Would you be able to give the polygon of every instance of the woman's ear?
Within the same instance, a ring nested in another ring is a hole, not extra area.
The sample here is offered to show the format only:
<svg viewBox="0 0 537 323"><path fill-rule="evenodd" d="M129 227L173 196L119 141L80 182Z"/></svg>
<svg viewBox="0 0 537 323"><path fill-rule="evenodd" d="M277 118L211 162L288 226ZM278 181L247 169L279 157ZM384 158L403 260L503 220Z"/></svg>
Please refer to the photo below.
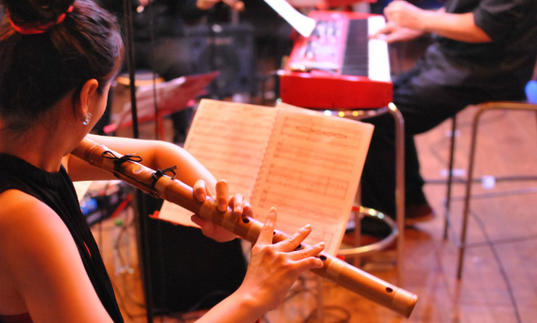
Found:
<svg viewBox="0 0 537 323"><path fill-rule="evenodd" d="M95 104L97 98L99 94L98 92L99 82L95 79L91 79L86 81L82 87L79 92L78 103L76 106L75 113L76 117L84 123L88 121L91 117L92 111L93 109L92 104Z"/></svg>

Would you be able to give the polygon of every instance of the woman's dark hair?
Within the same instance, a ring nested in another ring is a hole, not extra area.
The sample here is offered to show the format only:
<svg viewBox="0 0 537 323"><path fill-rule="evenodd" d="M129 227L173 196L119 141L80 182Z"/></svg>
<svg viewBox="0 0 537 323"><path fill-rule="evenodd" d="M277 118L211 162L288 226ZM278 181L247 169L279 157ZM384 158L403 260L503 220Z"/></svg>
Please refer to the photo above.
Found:
<svg viewBox="0 0 537 323"><path fill-rule="evenodd" d="M5 13L0 29L0 115L9 129L22 132L34 123L40 116L70 91L78 92L86 81L93 78L98 80L100 92L119 67L123 44L115 18L90 0L2 0ZM45 31L41 33L26 34L15 31L14 26L45 26ZM65 14L64 20L58 18Z"/></svg>

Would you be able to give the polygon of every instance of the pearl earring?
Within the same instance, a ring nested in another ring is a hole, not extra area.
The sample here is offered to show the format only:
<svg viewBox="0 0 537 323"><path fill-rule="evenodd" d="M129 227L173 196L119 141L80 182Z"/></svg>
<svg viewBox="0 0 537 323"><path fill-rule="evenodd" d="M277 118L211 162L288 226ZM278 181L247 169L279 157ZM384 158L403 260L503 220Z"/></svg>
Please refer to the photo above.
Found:
<svg viewBox="0 0 537 323"><path fill-rule="evenodd" d="M92 116L92 114L90 113L88 113L83 120L82 123L85 126L87 126L91 120Z"/></svg>

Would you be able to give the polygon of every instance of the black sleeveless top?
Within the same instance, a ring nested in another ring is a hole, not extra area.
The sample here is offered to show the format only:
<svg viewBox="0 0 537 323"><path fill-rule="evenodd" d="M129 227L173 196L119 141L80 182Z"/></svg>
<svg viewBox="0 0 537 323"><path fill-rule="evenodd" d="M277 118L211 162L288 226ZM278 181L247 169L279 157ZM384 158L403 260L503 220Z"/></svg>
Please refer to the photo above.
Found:
<svg viewBox="0 0 537 323"><path fill-rule="evenodd" d="M87 273L100 300L114 322L124 322L122 318L109 277L106 270L96 243L88 225L81 211L75 190L70 177L62 166L58 173L49 173L26 162L14 156L6 154L0 154L0 193L10 189L17 189L35 197L46 204L58 214L69 230L75 242Z"/></svg>

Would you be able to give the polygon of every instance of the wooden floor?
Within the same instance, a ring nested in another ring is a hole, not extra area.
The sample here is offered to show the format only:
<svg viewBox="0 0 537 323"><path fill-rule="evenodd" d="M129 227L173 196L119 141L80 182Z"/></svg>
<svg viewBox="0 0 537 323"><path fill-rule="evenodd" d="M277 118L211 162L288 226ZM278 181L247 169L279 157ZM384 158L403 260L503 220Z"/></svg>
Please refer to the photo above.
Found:
<svg viewBox="0 0 537 323"><path fill-rule="evenodd" d="M446 170L449 138L449 122L416 138L422 165L422 172L427 182L425 187L428 198L437 215L434 220L406 230L403 262L396 265L385 251L371 258L364 268L379 277L419 295L419 300L410 318L406 319L393 312L327 281L308 276L303 278L287 301L278 309L266 315L261 322L322 322L319 318L321 311L325 322L387 322L482 323L537 322L537 177L537 123L535 114L518 112L491 112L484 117L480 134L475 177L487 179L474 184L468 240L474 244L466 253L463 277L459 282L455 277L457 253L455 239L444 240L442 236ZM127 322L146 322L146 317L136 257L132 226L127 228L126 234L120 234L122 228L115 218L93 228L102 250ZM470 108L459 115L456 160L456 170L462 173L466 167L469 137L470 121L474 111ZM455 185L450 236L460 232L463 186L460 182ZM178 315L182 319L167 317L154 317L155 322L189 322L188 317L195 318L199 313ZM130 215L126 213L119 218L128 224Z"/></svg>

